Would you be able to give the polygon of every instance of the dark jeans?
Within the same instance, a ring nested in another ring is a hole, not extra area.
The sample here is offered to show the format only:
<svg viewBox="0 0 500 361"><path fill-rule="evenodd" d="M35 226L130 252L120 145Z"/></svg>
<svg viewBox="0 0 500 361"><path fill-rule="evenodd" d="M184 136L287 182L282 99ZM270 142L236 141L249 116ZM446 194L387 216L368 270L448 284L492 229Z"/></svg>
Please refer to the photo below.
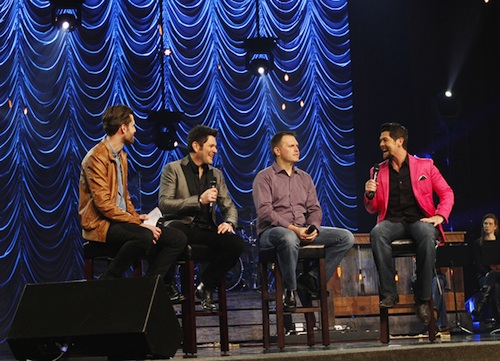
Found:
<svg viewBox="0 0 500 361"><path fill-rule="evenodd" d="M490 270L485 276L480 279L480 286L487 286L491 287L489 295L488 304L493 306L494 313L496 318L500 318L500 270Z"/></svg>
<svg viewBox="0 0 500 361"><path fill-rule="evenodd" d="M165 283L172 281L167 274L187 245L187 239L186 235L176 229L168 227L161 227L162 231L161 235L155 244L153 244L153 233L148 229L139 225L133 224L115 222L111 224L107 234L106 242L113 246L119 247L119 251L110 264L106 272L109 277L122 277L124 272L129 268L138 257L146 257L148 261L148 265L147 275L160 275L165 278Z"/></svg>
<svg viewBox="0 0 500 361"><path fill-rule="evenodd" d="M438 316L436 322L436 323L439 328L443 328L448 327L447 313L445 295L445 290L447 283L446 277L441 274L436 274L432 280L432 293L434 308L437 312Z"/></svg>
<svg viewBox="0 0 500 361"><path fill-rule="evenodd" d="M392 255L391 242L397 239L412 238L416 245L416 274L417 278L414 287L414 296L417 301L428 301L431 296L431 286L436 255L436 247L437 230L432 224L419 221L411 223L401 223L384 220L379 223L371 230L370 237L370 241L376 266L378 271L380 288L379 292L382 299L391 296L397 295L397 289L395 279L395 270L394 261Z"/></svg>
<svg viewBox="0 0 500 361"><path fill-rule="evenodd" d="M191 227L179 221L174 221L169 223L169 227L177 229L183 232L187 237L189 244L199 244L208 246L216 252L216 256L206 267L200 277L202 281L208 290L215 290L225 275L236 263L245 247L245 243L242 238L235 234L227 232L219 235L216 230L204 229L195 227Z"/></svg>

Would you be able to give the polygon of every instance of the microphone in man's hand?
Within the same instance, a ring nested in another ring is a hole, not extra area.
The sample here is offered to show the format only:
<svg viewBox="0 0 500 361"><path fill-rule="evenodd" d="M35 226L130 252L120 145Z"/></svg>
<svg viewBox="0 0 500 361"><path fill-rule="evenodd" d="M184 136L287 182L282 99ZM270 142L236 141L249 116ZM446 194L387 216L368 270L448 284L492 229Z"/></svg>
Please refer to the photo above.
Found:
<svg viewBox="0 0 500 361"><path fill-rule="evenodd" d="M216 188L216 185L217 183L215 178L211 180L210 183L210 188ZM210 208L211 210L213 206L213 202L210 202L209 206Z"/></svg>
<svg viewBox="0 0 500 361"><path fill-rule="evenodd" d="M379 163L375 163L373 169L374 169L372 178L375 182L376 181L378 176L379 170L380 168ZM375 195L375 192L371 191L367 193L367 197L370 201L371 200L374 198Z"/></svg>
<svg viewBox="0 0 500 361"><path fill-rule="evenodd" d="M310 234L314 232L314 230L317 230L317 227L314 225L310 225L305 232L306 234Z"/></svg>

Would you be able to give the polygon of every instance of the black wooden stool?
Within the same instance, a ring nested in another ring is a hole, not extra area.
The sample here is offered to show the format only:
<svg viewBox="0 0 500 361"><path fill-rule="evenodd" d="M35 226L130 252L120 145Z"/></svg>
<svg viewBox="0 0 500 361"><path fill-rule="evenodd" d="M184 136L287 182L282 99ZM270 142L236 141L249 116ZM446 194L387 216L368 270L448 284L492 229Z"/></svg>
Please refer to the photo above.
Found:
<svg viewBox="0 0 500 361"><path fill-rule="evenodd" d="M402 257L415 257L416 255L415 242L411 239L401 239L392 241L391 245L393 258ZM390 335L389 326L389 308L380 308L380 343L389 344ZM429 341L434 342L436 338L436 321L434 315L434 309L432 295L427 303L430 311L431 317L428 327L429 333ZM397 304L390 309L416 308L416 303L411 303L407 304Z"/></svg>
<svg viewBox="0 0 500 361"><path fill-rule="evenodd" d="M283 283L282 276L277 259L277 253L275 248L268 248L259 250L259 259L262 281L262 304L263 326L263 345L266 350L271 346L270 337L270 314L276 314L277 336L277 344L278 348L283 349L285 345L284 312L283 301ZM318 263L319 283L319 302L318 306L314 307L311 299L307 304L297 308L294 312L304 312L306 317L307 341L308 346L313 346L315 342L314 335L313 312L320 312L322 335L322 342L324 346L328 346L330 342L328 315L325 262L325 250L323 245L307 245L299 247L299 253L298 258L299 262L308 261L314 261ZM275 298L270 297L268 287L269 283L268 274L268 266L270 263L274 269L276 288L276 293ZM274 310L270 308L270 303L275 301L276 306Z"/></svg>
<svg viewBox="0 0 500 361"><path fill-rule="evenodd" d="M196 317L217 316L219 321L221 352L226 354L229 350L228 315L225 279L222 279L218 287L218 312L196 311L196 306L197 302L195 294L195 264L206 263L215 259L216 252L208 246L195 244L187 245L185 252L179 258L182 291L186 299L182 304L182 321L184 338L183 341L183 350L186 355L195 355L197 351Z"/></svg>

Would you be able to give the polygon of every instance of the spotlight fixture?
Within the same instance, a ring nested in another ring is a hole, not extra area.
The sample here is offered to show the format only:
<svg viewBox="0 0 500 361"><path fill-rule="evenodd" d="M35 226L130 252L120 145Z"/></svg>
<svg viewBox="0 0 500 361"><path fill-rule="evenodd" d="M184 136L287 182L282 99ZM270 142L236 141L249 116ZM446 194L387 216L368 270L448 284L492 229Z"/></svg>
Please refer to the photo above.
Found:
<svg viewBox="0 0 500 361"><path fill-rule="evenodd" d="M274 67L274 56L273 52L276 45L277 38L265 37L259 37L244 40L244 43L246 51L246 69L252 72L254 75L259 76L267 75Z"/></svg>
<svg viewBox="0 0 500 361"><path fill-rule="evenodd" d="M461 108L459 98L449 90L444 93L438 95L436 100L437 102L437 111L439 116L445 118L456 118L460 113Z"/></svg>
<svg viewBox="0 0 500 361"><path fill-rule="evenodd" d="M255 76L263 76L268 74L274 67L274 56L273 52L278 39L271 37L262 37L260 34L260 29L259 0L255 0L255 16L257 33L257 37L245 39L244 44L246 51L245 65L247 70L251 71Z"/></svg>
<svg viewBox="0 0 500 361"><path fill-rule="evenodd" d="M151 111L147 119L153 124L153 141L157 147L163 150L175 150L179 145L179 143L176 131L176 125L182 120L183 112L176 112L165 110L158 111Z"/></svg>
<svg viewBox="0 0 500 361"><path fill-rule="evenodd" d="M82 10L83 0L51 0L52 10L52 22L54 26L61 30L68 32L75 30L79 26L81 25L81 14Z"/></svg>

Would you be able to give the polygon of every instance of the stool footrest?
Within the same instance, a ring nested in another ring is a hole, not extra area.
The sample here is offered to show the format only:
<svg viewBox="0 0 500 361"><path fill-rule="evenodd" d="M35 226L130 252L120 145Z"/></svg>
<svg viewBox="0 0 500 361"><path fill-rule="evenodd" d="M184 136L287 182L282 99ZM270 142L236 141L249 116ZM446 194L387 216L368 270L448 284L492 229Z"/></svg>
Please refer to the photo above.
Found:
<svg viewBox="0 0 500 361"><path fill-rule="evenodd" d="M390 308L385 308L388 310L394 309L411 308L416 308L416 303L399 303Z"/></svg>

